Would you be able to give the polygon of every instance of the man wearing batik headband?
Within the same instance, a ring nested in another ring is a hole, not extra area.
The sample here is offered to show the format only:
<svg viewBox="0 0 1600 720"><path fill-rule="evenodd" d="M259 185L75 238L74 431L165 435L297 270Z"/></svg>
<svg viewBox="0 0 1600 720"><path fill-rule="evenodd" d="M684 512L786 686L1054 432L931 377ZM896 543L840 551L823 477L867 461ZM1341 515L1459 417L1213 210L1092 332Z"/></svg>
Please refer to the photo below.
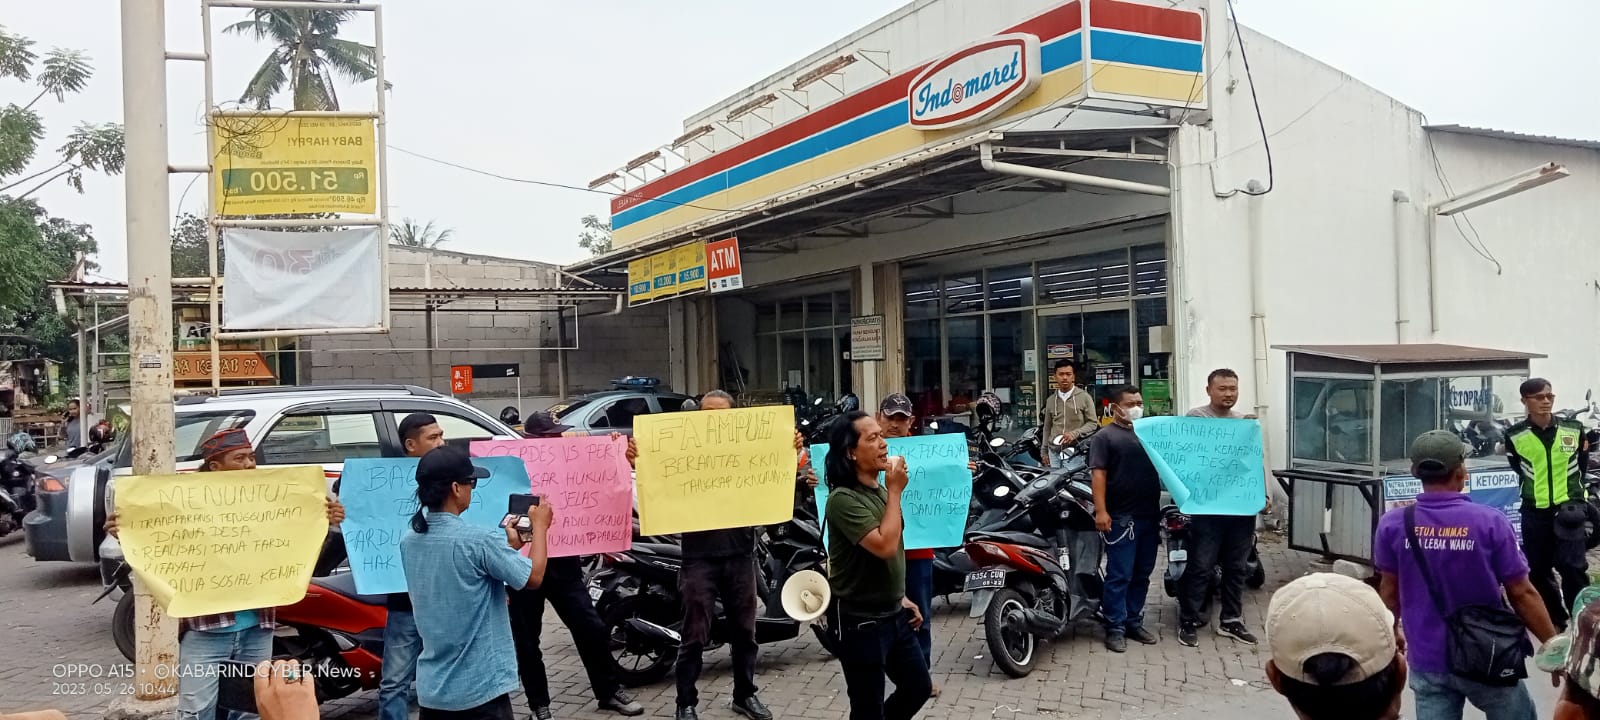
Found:
<svg viewBox="0 0 1600 720"><path fill-rule="evenodd" d="M179 664L185 668L180 671L178 687L179 697L178 713L180 720L209 720L215 716L218 691L218 675L210 669L228 659L254 665L271 659L273 631L276 627L274 607L185 618L180 620ZM202 464L198 471L213 472L251 470L256 467L254 451L243 429L219 431L201 445ZM326 501L327 518L330 525L337 525L344 519L345 509L331 492ZM113 512L106 517L105 530L113 537L118 536L117 515Z"/></svg>

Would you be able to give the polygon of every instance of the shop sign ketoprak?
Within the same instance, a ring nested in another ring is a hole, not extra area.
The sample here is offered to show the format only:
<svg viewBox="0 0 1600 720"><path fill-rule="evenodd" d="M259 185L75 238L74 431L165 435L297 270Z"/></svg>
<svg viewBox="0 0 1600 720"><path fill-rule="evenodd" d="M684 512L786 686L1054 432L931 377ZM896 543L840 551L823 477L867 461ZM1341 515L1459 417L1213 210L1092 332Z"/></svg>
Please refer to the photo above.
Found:
<svg viewBox="0 0 1600 720"><path fill-rule="evenodd" d="M376 148L374 120L370 118L216 117L210 120L217 154L212 175L219 216L338 212L371 214L376 212Z"/></svg>
<svg viewBox="0 0 1600 720"><path fill-rule="evenodd" d="M628 268L630 305L637 305L651 301L706 290L707 284L706 244L696 242L654 254L631 262Z"/></svg>
<svg viewBox="0 0 1600 720"><path fill-rule="evenodd" d="M963 48L933 63L909 84L910 125L921 130L935 130L972 124L1002 112L1031 93L1041 81L1039 39L1032 34L1014 33L990 38Z"/></svg>

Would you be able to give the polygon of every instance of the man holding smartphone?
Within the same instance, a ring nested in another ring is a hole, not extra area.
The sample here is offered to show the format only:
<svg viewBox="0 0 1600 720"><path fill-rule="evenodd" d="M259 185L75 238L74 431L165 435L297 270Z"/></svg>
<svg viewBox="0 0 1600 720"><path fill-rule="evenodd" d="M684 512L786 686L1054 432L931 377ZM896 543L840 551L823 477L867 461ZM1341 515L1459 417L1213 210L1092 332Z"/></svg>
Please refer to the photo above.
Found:
<svg viewBox="0 0 1600 720"><path fill-rule="evenodd" d="M554 608L560 620L569 629L600 709L631 717L643 714L643 707L622 689L612 670L609 634L592 603L579 556L549 558L542 584L535 588L510 588L510 622L521 683L535 720L552 720L548 679L540 644L546 600ZM534 413L524 423L524 434L534 438L556 438L571 427L559 424L546 413Z"/></svg>

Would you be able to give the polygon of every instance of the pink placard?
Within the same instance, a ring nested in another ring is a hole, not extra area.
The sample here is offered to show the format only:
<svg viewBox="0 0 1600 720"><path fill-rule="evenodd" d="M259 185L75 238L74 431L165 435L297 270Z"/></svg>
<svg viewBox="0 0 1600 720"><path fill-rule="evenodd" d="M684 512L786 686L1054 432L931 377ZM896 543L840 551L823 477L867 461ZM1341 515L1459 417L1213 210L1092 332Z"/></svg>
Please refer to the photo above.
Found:
<svg viewBox="0 0 1600 720"><path fill-rule="evenodd" d="M548 554L551 558L624 551L631 547L632 521L632 474L625 456L627 439L595 436L498 441L475 441L470 444L471 455L481 457L508 456L522 458L531 481L531 492L542 497L553 507L555 518L548 536Z"/></svg>

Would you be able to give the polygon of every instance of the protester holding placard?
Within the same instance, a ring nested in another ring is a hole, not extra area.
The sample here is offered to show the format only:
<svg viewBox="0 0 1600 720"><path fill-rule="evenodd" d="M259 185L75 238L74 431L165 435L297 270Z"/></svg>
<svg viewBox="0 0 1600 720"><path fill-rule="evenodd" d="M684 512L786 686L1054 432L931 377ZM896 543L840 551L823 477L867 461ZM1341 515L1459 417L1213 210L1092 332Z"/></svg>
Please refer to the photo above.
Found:
<svg viewBox="0 0 1600 720"><path fill-rule="evenodd" d="M1133 423L1143 417L1143 398L1138 388L1130 385L1115 388L1109 396L1114 422L1097 434L1091 447L1089 461L1096 514L1096 528L1105 538L1106 569L1101 608L1106 628L1105 647L1114 653L1126 652L1128 638L1144 644L1155 644L1157 639L1143 624L1143 612L1160 542L1159 525L1161 482L1154 466L1133 431Z"/></svg>
<svg viewBox="0 0 1600 720"><path fill-rule="evenodd" d="M923 618L922 624L916 631L916 636L927 664L931 669L931 622L932 580L934 550L930 548L905 550L906 574L906 593L908 598L917 605ZM888 439L909 437L914 419L913 406L908 397L900 393L891 393L881 401L877 418L884 437ZM931 695L937 697L940 689L935 684Z"/></svg>
<svg viewBox="0 0 1600 720"><path fill-rule="evenodd" d="M644 708L623 689L615 676L610 654L610 636L589 595L579 555L548 558L544 580L537 588L510 588L510 621L522 687L535 720L552 720L547 672L540 646L546 601L555 609L557 616L570 632L599 707L625 716L641 715ZM531 415L524 424L524 433L532 438L559 438L572 427L557 423L551 415L542 412Z"/></svg>
<svg viewBox="0 0 1600 720"><path fill-rule="evenodd" d="M459 516L470 506L477 481L491 476L488 470L474 465L466 454L447 445L430 451L419 460L416 477L419 508L401 545L402 563L423 645L417 668L419 702L423 720L513 720L510 694L519 684L510 628L506 586L533 588L542 583L547 563L546 534L554 516L548 504L541 501L531 506L526 516L529 536L525 543L518 526L523 518L509 518L503 535L470 525ZM528 558L518 552L525 544L530 548Z"/></svg>
<svg viewBox="0 0 1600 720"><path fill-rule="evenodd" d="M236 661L253 665L271 658L273 630L277 627L274 607L180 618L179 654L178 711L181 720L210 720L215 716L219 685L216 666L226 661ZM243 428L220 431L200 445L200 453L203 459L199 472L246 471L257 468L254 451ZM328 525L336 525L344 519L344 506L330 493L325 502ZM113 537L119 537L118 514L113 512L107 516L104 530Z"/></svg>
<svg viewBox="0 0 1600 720"><path fill-rule="evenodd" d="M408 720L412 689L416 676L416 665L422 649L421 638L416 626L410 596L406 593L394 593L386 596L387 620L384 632L384 651L382 661L382 676L379 689L379 720ZM445 444L444 433L433 414L413 413L402 419L398 428L407 457L420 458L428 452Z"/></svg>
<svg viewBox="0 0 1600 720"><path fill-rule="evenodd" d="M838 654L850 699L852 720L911 720L931 696L931 682L926 659L914 633L924 620L918 606L906 597L904 525L901 503L909 478L904 459L888 457L887 443L877 420L856 411L846 416L831 432L824 479L829 489L825 521L828 534L828 571L835 603L829 617L840 633L841 649ZM884 695L886 677L896 688L886 699Z"/></svg>
<svg viewBox="0 0 1600 720"><path fill-rule="evenodd" d="M1248 574L1249 553L1254 546L1255 515L1191 514L1190 532L1193 539L1179 597L1180 611L1179 642L1191 648L1198 645L1198 629L1209 622L1209 604L1214 567L1221 567L1221 612L1216 630L1217 634L1248 645L1255 645L1258 641L1243 622L1243 592ZM1212 371L1208 377L1206 389L1210 402L1187 412L1188 417L1244 420L1247 416L1236 409L1239 393L1239 377L1233 370L1224 368ZM1268 505L1262 512L1270 512L1270 477L1263 466L1263 482L1267 484Z"/></svg>

